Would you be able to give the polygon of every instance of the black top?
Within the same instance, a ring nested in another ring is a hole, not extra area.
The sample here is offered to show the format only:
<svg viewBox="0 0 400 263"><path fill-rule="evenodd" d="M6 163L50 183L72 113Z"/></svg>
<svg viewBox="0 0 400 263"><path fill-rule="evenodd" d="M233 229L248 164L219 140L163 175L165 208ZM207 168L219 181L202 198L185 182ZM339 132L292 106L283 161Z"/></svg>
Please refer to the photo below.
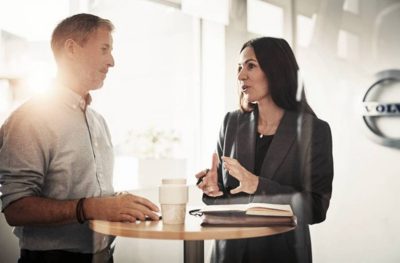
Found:
<svg viewBox="0 0 400 263"><path fill-rule="evenodd" d="M259 176L260 174L263 161L271 143L274 136L275 135L261 135L257 132L256 141L255 161L255 171L254 169L255 175Z"/></svg>

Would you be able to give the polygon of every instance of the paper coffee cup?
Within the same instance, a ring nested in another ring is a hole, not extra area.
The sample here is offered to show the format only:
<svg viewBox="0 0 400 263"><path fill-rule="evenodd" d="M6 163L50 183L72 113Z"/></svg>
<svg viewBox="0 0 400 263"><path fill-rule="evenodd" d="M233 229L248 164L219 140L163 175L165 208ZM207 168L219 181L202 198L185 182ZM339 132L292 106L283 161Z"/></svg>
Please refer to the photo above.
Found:
<svg viewBox="0 0 400 263"><path fill-rule="evenodd" d="M162 184L159 188L159 200L161 207L162 216L162 220L164 224L184 224L186 212L186 205L188 201L188 187L186 184L186 179L162 179Z"/></svg>

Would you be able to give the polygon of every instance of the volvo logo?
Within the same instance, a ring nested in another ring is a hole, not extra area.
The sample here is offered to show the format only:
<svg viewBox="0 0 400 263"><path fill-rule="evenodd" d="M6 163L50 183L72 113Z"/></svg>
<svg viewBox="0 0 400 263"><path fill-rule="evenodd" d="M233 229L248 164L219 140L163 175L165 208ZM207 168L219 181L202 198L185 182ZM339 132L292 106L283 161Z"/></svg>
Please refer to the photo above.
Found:
<svg viewBox="0 0 400 263"><path fill-rule="evenodd" d="M383 145L393 147L400 148L400 101L400 70L386 70L376 74L374 83L369 87L364 96L363 101L363 118L371 138L376 142Z"/></svg>
<svg viewBox="0 0 400 263"><path fill-rule="evenodd" d="M364 102L366 112L365 112L364 116L393 116L400 115L400 103L386 103L368 102Z"/></svg>

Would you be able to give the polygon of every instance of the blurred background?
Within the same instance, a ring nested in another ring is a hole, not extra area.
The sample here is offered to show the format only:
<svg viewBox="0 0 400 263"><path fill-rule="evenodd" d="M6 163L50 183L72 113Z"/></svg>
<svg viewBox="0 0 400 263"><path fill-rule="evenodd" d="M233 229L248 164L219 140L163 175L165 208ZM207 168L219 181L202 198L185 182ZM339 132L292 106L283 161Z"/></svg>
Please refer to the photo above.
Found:
<svg viewBox="0 0 400 263"><path fill-rule="evenodd" d="M378 145L363 121L363 96L374 82L376 72L400 68L400 1L396 0L138 0L0 0L0 124L17 107L31 96L48 91L55 76L56 70L49 43L52 31L58 22L70 15L83 12L92 13L109 19L115 24L114 47L115 67L111 69L102 89L92 93L93 99L92 107L104 116L111 130L116 158L114 185L116 190L132 190L157 201L156 189L162 177L185 176L190 184L194 184L194 174L210 165L220 126L225 113L239 107L236 74L238 56L241 45L251 38L259 36L285 37L296 53L309 102L318 116L328 122L332 128L335 171L331 205L326 222L311 227L314 262L400 262L400 230L398 230L400 197L398 189L400 185L399 148ZM158 241L118 238L115 262L183 262L181 241ZM17 241L1 214L0 219L0 262L16 262L19 253ZM399 114L379 120L383 136L400 141L400 127ZM395 103L400 101L400 84L394 83L384 97L382 91L373 99ZM191 199L193 204L200 204L201 193L192 188ZM209 253L209 245L211 241L207 241L205 254Z"/></svg>

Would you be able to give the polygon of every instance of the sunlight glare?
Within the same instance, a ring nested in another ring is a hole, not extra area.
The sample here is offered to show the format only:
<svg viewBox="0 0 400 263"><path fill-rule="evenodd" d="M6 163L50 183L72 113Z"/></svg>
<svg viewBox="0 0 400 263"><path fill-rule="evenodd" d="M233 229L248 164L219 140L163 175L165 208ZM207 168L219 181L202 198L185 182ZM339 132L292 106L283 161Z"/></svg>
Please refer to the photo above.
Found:
<svg viewBox="0 0 400 263"><path fill-rule="evenodd" d="M29 71L27 79L27 83L29 90L33 93L38 93L42 94L45 93L51 89L53 80L55 78L56 70L54 66L48 63L44 62L36 62L36 63L32 65L31 69Z"/></svg>
<svg viewBox="0 0 400 263"><path fill-rule="evenodd" d="M5 30L31 41L40 41L49 40L54 27L62 18L67 16L69 11L69 0L60 0L56 1L52 0L37 0L33 1L27 0L0 0L0 29ZM52 11L44 11L44 9Z"/></svg>

